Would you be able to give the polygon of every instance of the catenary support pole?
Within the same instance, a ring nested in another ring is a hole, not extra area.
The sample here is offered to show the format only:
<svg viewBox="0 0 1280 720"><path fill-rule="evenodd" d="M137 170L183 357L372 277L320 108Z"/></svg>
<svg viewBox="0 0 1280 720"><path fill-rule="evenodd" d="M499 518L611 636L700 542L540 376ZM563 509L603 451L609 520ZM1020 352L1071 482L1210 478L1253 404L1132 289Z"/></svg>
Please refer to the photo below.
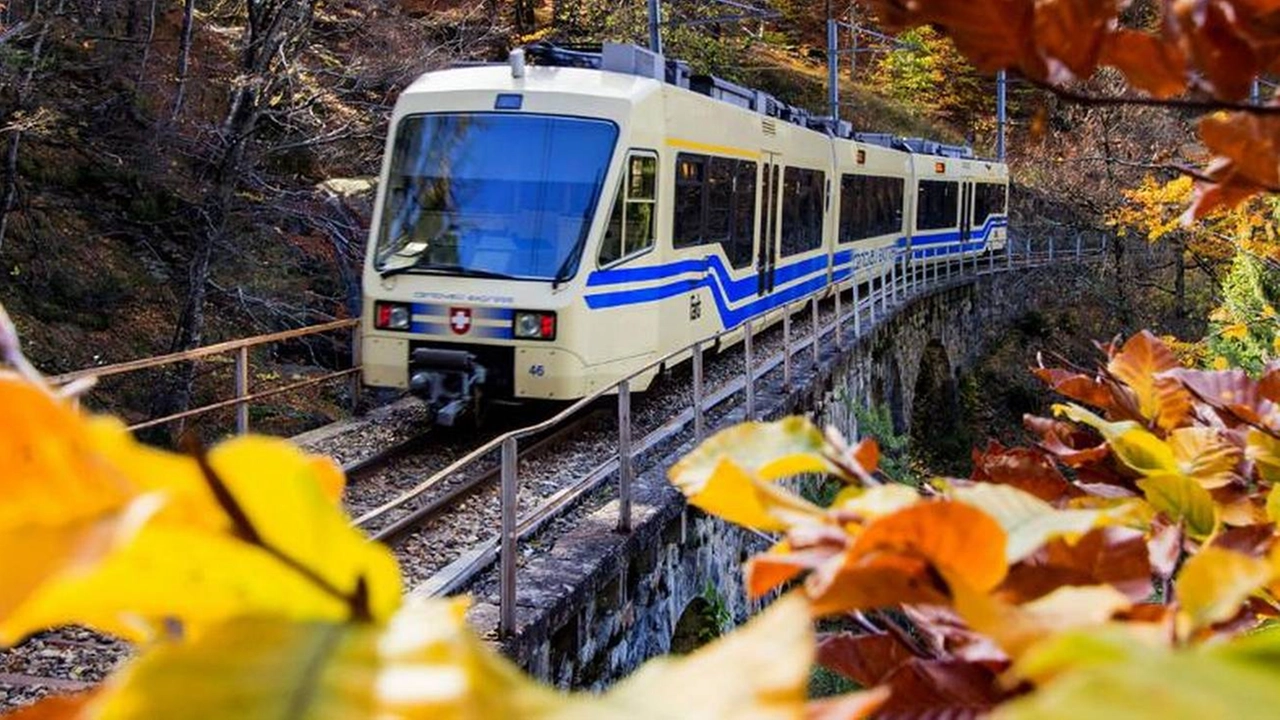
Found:
<svg viewBox="0 0 1280 720"><path fill-rule="evenodd" d="M647 0L648 12L649 49L656 54L662 54L661 27L661 17L660 0Z"/></svg>

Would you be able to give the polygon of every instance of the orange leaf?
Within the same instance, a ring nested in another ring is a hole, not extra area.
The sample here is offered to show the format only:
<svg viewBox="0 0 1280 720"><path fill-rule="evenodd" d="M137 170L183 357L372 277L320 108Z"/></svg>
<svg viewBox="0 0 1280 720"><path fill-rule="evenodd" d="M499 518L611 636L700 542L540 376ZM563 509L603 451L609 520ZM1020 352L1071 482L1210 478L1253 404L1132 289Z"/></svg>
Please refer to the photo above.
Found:
<svg viewBox="0 0 1280 720"><path fill-rule="evenodd" d="M1135 393L1143 416L1156 422L1162 429L1169 430L1181 425L1186 421L1191 409L1191 398L1185 389L1173 379L1157 377L1161 373L1181 367L1175 355L1159 338L1144 330L1131 338L1116 355L1112 356L1107 367L1108 371L1123 382Z"/></svg>
<svg viewBox="0 0 1280 720"><path fill-rule="evenodd" d="M944 574L980 591L990 590L1003 579L1007 570L1005 558L1006 535L994 519L969 505L952 501L936 501L917 504L876 520L855 538L850 554L853 559L884 552L901 553L923 558Z"/></svg>
<svg viewBox="0 0 1280 720"><path fill-rule="evenodd" d="M1096 67L1103 43L1105 30L1114 23L1117 9L1115 0L1040 0L1035 3L1033 28L1037 50L1041 56L1050 61L1050 82L1059 83L1068 82L1076 78L1087 78ZM1054 72L1057 64L1065 67L1070 73Z"/></svg>
<svg viewBox="0 0 1280 720"><path fill-rule="evenodd" d="M1168 442L1183 473L1191 477L1207 490L1225 486L1240 478L1236 471L1243 456L1243 450L1223 437L1218 429L1210 427L1179 428L1171 433Z"/></svg>
<svg viewBox="0 0 1280 720"><path fill-rule="evenodd" d="M1100 63L1115 67L1124 73L1130 84L1158 98L1168 98L1181 94L1186 86L1186 57L1178 45L1164 41L1148 33L1122 28L1109 34L1102 46Z"/></svg>

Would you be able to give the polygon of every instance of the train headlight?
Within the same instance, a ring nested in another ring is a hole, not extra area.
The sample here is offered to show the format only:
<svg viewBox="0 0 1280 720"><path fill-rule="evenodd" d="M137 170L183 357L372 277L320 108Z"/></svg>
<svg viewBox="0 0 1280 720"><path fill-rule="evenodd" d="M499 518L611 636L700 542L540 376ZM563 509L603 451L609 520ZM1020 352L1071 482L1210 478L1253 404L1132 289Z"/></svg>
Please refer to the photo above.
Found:
<svg viewBox="0 0 1280 720"><path fill-rule="evenodd" d="M378 302L375 305L375 325L377 329L409 331L411 324L411 313L410 306L402 303Z"/></svg>
<svg viewBox="0 0 1280 720"><path fill-rule="evenodd" d="M515 337L521 339L554 340L556 335L556 313L525 311L517 311L514 316L513 323L513 333Z"/></svg>

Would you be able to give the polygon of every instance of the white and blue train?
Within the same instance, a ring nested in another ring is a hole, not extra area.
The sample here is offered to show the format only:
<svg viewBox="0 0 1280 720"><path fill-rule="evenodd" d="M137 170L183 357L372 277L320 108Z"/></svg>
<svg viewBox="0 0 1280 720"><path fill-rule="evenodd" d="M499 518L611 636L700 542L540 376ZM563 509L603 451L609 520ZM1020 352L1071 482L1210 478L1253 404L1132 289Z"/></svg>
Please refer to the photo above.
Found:
<svg viewBox="0 0 1280 720"><path fill-rule="evenodd" d="M898 262L922 263L1002 249L1006 240L1008 171L1002 163L975 158L968 149L882 135L854 134L848 124L811 116L764 93L688 72L687 66L631 46L607 45L600 54L541 47L529 51L540 63L527 65L522 50L506 65L459 68L424 74L400 95L392 117L365 264L362 353L366 385L409 390L430 402L444 424L487 400L573 400L603 389L674 350L720 334L721 348L740 340L743 328L777 322L787 305L818 290L834 291L881 278ZM644 390L656 370L633 385Z"/></svg>

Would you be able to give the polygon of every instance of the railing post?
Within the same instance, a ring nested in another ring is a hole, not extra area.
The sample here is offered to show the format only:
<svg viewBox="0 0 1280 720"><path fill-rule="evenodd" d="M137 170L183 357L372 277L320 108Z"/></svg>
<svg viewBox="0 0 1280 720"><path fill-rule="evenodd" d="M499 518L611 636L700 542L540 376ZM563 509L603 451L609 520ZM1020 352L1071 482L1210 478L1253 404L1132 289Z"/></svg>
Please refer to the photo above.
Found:
<svg viewBox="0 0 1280 720"><path fill-rule="evenodd" d="M861 302L859 285L855 277L852 289L852 309L854 321L854 335L855 339L860 338L862 334L861 327L861 315L860 308ZM875 316L874 297L870 310L870 321L873 325L875 321ZM869 280L869 288L873 282Z"/></svg>
<svg viewBox="0 0 1280 720"><path fill-rule="evenodd" d="M1081 235L1077 232L1076 239L1076 244L1075 253L1077 262L1080 260L1082 251L1082 240Z"/></svg>
<svg viewBox="0 0 1280 720"><path fill-rule="evenodd" d="M517 525L517 480L518 440L514 437L503 440L501 452L501 534L500 563L500 633L508 638L514 634L516 622L516 603Z"/></svg>
<svg viewBox="0 0 1280 720"><path fill-rule="evenodd" d="M834 299L835 311L834 339L835 345L838 349L842 347L842 326L843 320L841 291L837 285ZM854 276L853 283L854 287L856 288L856 276ZM856 298L856 289L854 291Z"/></svg>
<svg viewBox="0 0 1280 720"><path fill-rule="evenodd" d="M362 394L362 373L360 369L362 365L362 347L359 323L352 326L351 337L351 366L354 372L349 378L350 411L355 414L359 406Z"/></svg>
<svg viewBox="0 0 1280 720"><path fill-rule="evenodd" d="M1049 240L1048 261L1052 262L1054 258L1054 243L1055 237L1051 234Z"/></svg>
<svg viewBox="0 0 1280 720"><path fill-rule="evenodd" d="M624 380L619 384L618 393L618 446L619 468L619 508L618 531L624 533L631 532L631 487L632 483L631 426L630 399L629 381Z"/></svg>
<svg viewBox="0 0 1280 720"><path fill-rule="evenodd" d="M745 393L745 420L750 421L755 418L754 397L754 368L752 327L751 321L747 320L744 327Z"/></svg>
<svg viewBox="0 0 1280 720"><path fill-rule="evenodd" d="M783 386L784 390L790 390L791 386L791 311L789 305L784 305L783 310L783 381Z"/></svg>
<svg viewBox="0 0 1280 720"><path fill-rule="evenodd" d="M819 303L817 295L815 293L810 299L811 309L812 341L812 351L815 368L820 361L820 338ZM838 291L838 282L836 286Z"/></svg>
<svg viewBox="0 0 1280 720"><path fill-rule="evenodd" d="M899 266L902 259L896 253L893 263L891 288L892 288L892 301L895 306L899 303L899 276L900 278ZM900 274L905 275L905 273Z"/></svg>
<svg viewBox="0 0 1280 720"><path fill-rule="evenodd" d="M995 253L994 248L988 247L988 257L989 261L988 266L988 274L994 275L995 269Z"/></svg>
<svg viewBox="0 0 1280 720"><path fill-rule="evenodd" d="M1013 266L1013 239L1006 236L1006 243L1005 247L1006 253L1006 270L1012 270Z"/></svg>
<svg viewBox="0 0 1280 720"><path fill-rule="evenodd" d="M696 341L693 348L692 364L695 442L699 443L705 438L703 399L703 355L701 343Z"/></svg>
<svg viewBox="0 0 1280 720"><path fill-rule="evenodd" d="M249 373L249 367L248 346L242 346L237 351L235 363L235 391L237 399L243 399L248 395ZM241 401L236 406L236 433L243 435L249 431L249 408L246 402Z"/></svg>

